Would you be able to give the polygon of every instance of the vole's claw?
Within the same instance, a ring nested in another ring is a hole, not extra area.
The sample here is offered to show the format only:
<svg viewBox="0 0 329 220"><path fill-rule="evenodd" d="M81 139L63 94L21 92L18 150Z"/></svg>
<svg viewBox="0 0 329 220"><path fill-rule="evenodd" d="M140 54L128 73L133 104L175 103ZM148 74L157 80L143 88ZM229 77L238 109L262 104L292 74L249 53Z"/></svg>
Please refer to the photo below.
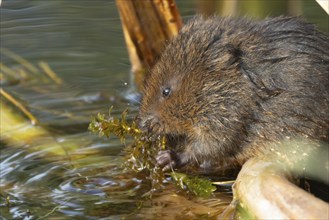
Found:
<svg viewBox="0 0 329 220"><path fill-rule="evenodd" d="M175 154L173 151L169 150L165 150L163 151L159 151L159 152L156 158L157 163L161 168L162 166L163 171L167 171L176 167L176 163Z"/></svg>

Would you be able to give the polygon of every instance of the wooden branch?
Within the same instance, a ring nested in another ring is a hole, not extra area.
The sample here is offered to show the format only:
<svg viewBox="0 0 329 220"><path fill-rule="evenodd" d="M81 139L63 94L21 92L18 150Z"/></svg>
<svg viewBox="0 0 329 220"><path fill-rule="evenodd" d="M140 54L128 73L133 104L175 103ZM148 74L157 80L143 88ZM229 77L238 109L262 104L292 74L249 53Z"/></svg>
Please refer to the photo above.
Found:
<svg viewBox="0 0 329 220"><path fill-rule="evenodd" d="M129 56L132 67L132 71L135 76L136 83L140 86L146 70L152 67L163 48L165 44L165 42L177 34L182 25L182 21L176 6L174 0L147 0L139 1L115 0L120 14L124 34Z"/></svg>
<svg viewBox="0 0 329 220"><path fill-rule="evenodd" d="M233 188L235 202L239 201L240 205L250 213L254 217L258 219L327 219L329 215L329 204L317 198L298 187L289 181L290 172L285 166L281 166L274 160L270 160L262 158L253 158L246 162L239 174Z"/></svg>

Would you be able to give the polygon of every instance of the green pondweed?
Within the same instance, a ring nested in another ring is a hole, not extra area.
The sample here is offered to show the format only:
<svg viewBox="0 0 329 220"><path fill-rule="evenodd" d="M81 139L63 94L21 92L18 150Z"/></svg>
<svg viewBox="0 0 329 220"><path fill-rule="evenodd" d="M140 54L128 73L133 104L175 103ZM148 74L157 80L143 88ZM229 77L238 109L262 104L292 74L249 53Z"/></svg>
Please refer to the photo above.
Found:
<svg viewBox="0 0 329 220"><path fill-rule="evenodd" d="M129 136L133 138L133 143L125 148L126 154L125 167L136 172L147 172L152 185L151 192L162 187L162 185L165 175L161 168L158 166L155 158L159 151L167 148L165 136L158 135L157 136L141 131L138 127L136 121L128 122L127 119L128 110L123 111L121 118L114 118L111 114L112 108L110 108L109 115L99 114L93 118L89 126L89 130L103 136L109 137L114 135L120 138L121 142L125 144L126 137ZM211 181L195 177L190 177L186 174L174 172L170 174L179 187L201 197L209 197L216 188L216 187L211 184Z"/></svg>

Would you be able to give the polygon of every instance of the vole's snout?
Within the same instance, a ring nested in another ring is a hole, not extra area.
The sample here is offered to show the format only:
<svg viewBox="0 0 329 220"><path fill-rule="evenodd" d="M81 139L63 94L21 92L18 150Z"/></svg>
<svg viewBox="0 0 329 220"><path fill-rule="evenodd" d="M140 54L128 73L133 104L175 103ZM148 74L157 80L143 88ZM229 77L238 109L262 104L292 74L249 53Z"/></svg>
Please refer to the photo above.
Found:
<svg viewBox="0 0 329 220"><path fill-rule="evenodd" d="M136 119L137 124L139 129L142 129L140 130L145 131L146 126L146 122L145 117L143 117L139 115L138 115Z"/></svg>
<svg viewBox="0 0 329 220"><path fill-rule="evenodd" d="M149 115L142 116L138 116L137 121L139 127L142 131L147 132L157 133L157 132L160 127L159 121L158 120L156 116L152 114L147 114Z"/></svg>

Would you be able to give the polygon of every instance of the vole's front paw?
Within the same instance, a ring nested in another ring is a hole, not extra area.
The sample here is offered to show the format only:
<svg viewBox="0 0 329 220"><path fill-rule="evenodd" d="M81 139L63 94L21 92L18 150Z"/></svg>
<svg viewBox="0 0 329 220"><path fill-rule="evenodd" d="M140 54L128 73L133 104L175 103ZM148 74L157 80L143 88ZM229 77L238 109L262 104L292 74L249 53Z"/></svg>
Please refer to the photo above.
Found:
<svg viewBox="0 0 329 220"><path fill-rule="evenodd" d="M159 151L159 152L156 158L157 163L161 168L162 166L163 171L167 171L171 169L174 169L177 165L177 157L176 153L171 150L165 150L163 151Z"/></svg>
<svg viewBox="0 0 329 220"><path fill-rule="evenodd" d="M178 168L185 165L187 163L188 159L188 158L184 153L180 153L178 154L175 152L171 150L165 150L163 151L159 151L159 152L156 158L157 162L160 167L162 167L163 171L166 171L171 170L175 168Z"/></svg>

